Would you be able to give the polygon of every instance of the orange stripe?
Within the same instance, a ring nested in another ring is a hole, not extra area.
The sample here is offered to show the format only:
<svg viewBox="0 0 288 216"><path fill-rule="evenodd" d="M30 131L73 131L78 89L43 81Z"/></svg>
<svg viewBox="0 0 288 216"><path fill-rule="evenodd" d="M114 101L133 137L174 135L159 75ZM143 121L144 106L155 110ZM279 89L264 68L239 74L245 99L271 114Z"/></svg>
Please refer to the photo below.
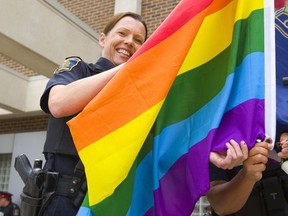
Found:
<svg viewBox="0 0 288 216"><path fill-rule="evenodd" d="M204 10L176 32L166 39L149 50L128 63L89 104L78 116L68 122L75 143L78 151L95 141L117 129L124 125L166 97L168 91L194 39L203 20L208 12ZM222 7L226 1L219 1L220 4L213 4L209 12L210 13Z"/></svg>
<svg viewBox="0 0 288 216"><path fill-rule="evenodd" d="M231 2L233 1L231 0L214 0L211 5L207 8L207 13L210 15L222 9ZM221 25L221 23L218 24Z"/></svg>

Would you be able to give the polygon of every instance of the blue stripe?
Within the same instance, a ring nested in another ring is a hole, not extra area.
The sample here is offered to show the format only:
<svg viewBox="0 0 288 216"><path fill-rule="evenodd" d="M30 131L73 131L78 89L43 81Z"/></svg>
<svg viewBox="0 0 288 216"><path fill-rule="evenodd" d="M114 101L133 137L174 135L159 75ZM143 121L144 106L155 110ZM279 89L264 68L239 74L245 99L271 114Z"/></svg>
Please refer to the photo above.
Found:
<svg viewBox="0 0 288 216"><path fill-rule="evenodd" d="M141 162L138 166L136 172L133 190L131 205L128 211L127 215L130 216L140 215L144 215L150 207L152 207L154 202L153 195L153 181L152 174L153 176L152 170L153 166L152 161L152 156L151 151ZM145 200L145 202L141 201L138 199Z"/></svg>
<svg viewBox="0 0 288 216"><path fill-rule="evenodd" d="M159 181L174 163L193 146L205 138L209 131L218 127L224 113L244 102L251 99L263 99L265 94L264 87L264 53L257 53L248 55L234 73L227 77L225 85L221 92L207 104L187 119L167 127L154 139L153 156L151 151L137 168L132 201L128 215L144 215L153 205L153 195L152 186L146 186L152 183L151 177L152 173L151 166L152 161L156 161L153 165L153 187L155 191L159 186ZM146 202L140 202L139 200L145 197ZM148 184L143 187L144 180ZM214 118L210 118L212 114Z"/></svg>
<svg viewBox="0 0 288 216"><path fill-rule="evenodd" d="M77 215L75 216L93 216L91 209L86 207L81 206L79 210L78 211Z"/></svg>

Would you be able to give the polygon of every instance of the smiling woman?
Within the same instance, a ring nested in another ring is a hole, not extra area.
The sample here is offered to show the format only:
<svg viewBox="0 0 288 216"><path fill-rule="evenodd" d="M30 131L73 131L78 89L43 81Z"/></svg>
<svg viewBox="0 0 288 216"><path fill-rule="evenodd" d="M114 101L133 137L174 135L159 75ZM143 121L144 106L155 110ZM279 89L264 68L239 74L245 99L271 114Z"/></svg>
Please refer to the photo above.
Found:
<svg viewBox="0 0 288 216"><path fill-rule="evenodd" d="M88 64L79 57L75 56L66 58L63 64L54 71L54 74L48 82L41 99L40 103L42 110L49 114L49 119L46 139L43 152L45 156L46 162L43 169L57 173L59 178L56 185L52 185L55 190L55 194L44 202L40 213L44 216L76 215L82 201L86 193L85 183L86 181L84 169L80 169L80 177L78 172L74 173L76 166L82 168L80 161L68 127L66 122L76 115L100 92L119 70L140 47L147 38L147 28L145 23L141 16L135 13L127 12L113 16L99 37L99 43L102 49L102 55L95 64Z"/></svg>
<svg viewBox="0 0 288 216"><path fill-rule="evenodd" d="M114 65L118 65L123 63L127 61L136 51L144 42L146 38L146 33L147 31L145 25L138 25L142 22L133 18L129 16L125 16L116 23L114 20L111 20L110 23L115 23L114 27L110 31L104 30L99 37L99 43L102 49L102 57L106 58L111 61Z"/></svg>

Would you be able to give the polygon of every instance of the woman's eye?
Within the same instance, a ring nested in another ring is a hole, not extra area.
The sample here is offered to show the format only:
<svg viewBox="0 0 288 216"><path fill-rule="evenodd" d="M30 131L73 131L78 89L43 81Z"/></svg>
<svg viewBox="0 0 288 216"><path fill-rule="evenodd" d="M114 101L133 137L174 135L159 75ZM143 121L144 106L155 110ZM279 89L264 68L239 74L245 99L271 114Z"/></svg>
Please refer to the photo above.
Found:
<svg viewBox="0 0 288 216"><path fill-rule="evenodd" d="M141 41L137 40L134 41L138 44L141 44Z"/></svg>
<svg viewBox="0 0 288 216"><path fill-rule="evenodd" d="M142 45L143 43L144 42L140 39L135 39L135 42L138 44Z"/></svg>

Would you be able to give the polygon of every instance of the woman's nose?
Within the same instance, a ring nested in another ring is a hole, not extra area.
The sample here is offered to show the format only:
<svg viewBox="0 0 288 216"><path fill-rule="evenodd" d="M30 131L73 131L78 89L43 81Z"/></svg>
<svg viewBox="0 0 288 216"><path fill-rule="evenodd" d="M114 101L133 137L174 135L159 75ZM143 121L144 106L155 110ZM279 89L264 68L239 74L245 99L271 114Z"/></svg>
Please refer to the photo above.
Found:
<svg viewBox="0 0 288 216"><path fill-rule="evenodd" d="M132 44L133 42L133 37L129 35L125 37L125 39L124 43L127 44Z"/></svg>

